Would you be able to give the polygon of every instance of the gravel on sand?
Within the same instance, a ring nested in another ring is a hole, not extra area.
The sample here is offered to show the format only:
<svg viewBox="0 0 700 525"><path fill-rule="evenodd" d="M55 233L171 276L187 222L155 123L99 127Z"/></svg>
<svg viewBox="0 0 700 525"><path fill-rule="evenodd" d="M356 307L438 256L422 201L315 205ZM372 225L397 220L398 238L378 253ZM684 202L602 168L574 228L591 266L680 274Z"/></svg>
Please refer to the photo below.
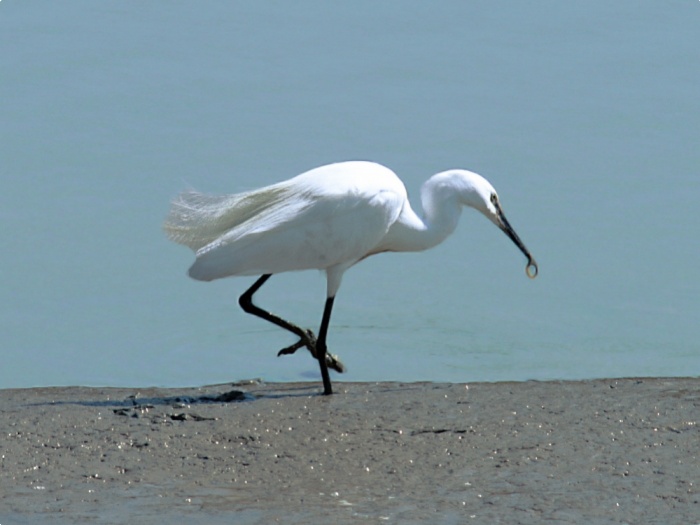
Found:
<svg viewBox="0 0 700 525"><path fill-rule="evenodd" d="M700 524L700 378L641 378L579 381L452 384L430 383L336 383L336 395L320 396L318 383L242 383L192 388L101 388L67 387L0 390L0 524L89 523L243 523L646 523Z"/></svg>

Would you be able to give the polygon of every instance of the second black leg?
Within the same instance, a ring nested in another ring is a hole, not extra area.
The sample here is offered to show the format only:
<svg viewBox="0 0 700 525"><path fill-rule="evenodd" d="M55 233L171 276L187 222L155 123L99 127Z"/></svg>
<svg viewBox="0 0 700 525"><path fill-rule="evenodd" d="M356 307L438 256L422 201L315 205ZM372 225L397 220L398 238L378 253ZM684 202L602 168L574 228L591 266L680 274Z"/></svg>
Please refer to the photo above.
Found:
<svg viewBox="0 0 700 525"><path fill-rule="evenodd" d="M315 337L312 332L307 331L292 323L256 306L252 301L253 296L266 281L270 278L272 274L264 274L245 292L239 297L239 304L245 312L254 315L274 324L299 336L300 340L298 343L282 350L280 354L292 353L297 349L303 346L307 346L314 356L316 355L315 348Z"/></svg>
<svg viewBox="0 0 700 525"><path fill-rule="evenodd" d="M332 394L332 388L328 370L326 363L327 348L326 341L327 335L334 299L334 297L329 297L326 301L323 314L321 326L319 332L319 336L316 343L316 350L324 386L324 395L328 395Z"/></svg>

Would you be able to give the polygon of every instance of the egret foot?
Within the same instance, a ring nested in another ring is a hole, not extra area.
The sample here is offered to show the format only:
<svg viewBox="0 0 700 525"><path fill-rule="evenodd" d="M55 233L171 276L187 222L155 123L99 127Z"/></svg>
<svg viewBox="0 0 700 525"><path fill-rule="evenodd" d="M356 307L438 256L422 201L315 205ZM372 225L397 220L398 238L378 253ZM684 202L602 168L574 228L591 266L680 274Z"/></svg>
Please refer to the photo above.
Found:
<svg viewBox="0 0 700 525"><path fill-rule="evenodd" d="M282 349L278 352L278 356L293 354L300 348L305 347L309 350L313 357L317 359L316 346L317 338L312 330L307 329L304 336L300 338L298 342ZM339 373L345 372L346 368L337 355L326 353L325 360L327 367L334 370Z"/></svg>
<svg viewBox="0 0 700 525"><path fill-rule="evenodd" d="M327 367L334 370L339 373L344 373L346 370L345 366L340 360L338 356L334 354L326 353L325 359Z"/></svg>
<svg viewBox="0 0 700 525"><path fill-rule="evenodd" d="M300 338L298 342L282 349L278 352L278 356L291 354L295 353L298 349L302 347L306 347L311 353L316 358L316 343L317 339L313 331L309 329L305 329L303 334Z"/></svg>

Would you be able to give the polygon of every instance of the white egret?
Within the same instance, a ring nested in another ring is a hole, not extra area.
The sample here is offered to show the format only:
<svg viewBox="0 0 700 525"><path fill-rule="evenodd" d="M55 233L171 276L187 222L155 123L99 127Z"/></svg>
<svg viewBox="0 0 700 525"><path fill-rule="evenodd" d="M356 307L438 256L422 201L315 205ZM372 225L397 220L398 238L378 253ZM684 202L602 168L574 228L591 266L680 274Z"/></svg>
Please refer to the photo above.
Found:
<svg viewBox="0 0 700 525"><path fill-rule="evenodd" d="M539 270L536 262L504 216L497 193L486 179L470 171L455 169L438 173L427 180L420 191L424 215L421 219L411 207L404 184L393 171L379 164L365 161L350 161L321 166L279 183L238 194L210 196L191 191L182 192L174 201L163 228L169 238L194 250L197 258L189 270L189 276L197 280L208 281L230 276L262 275L240 298L239 303L245 311L275 324L297 335L299 342L280 351L278 355L292 353L305 346L319 362L325 394L333 393L328 368L344 371L337 357L327 353L326 340L333 303L345 270L369 256L384 252L421 251L439 244L455 230L463 205L477 209L509 236L527 258L526 274L533 279ZM325 271L327 279L326 301L318 336L253 304L253 294L275 273L316 268Z"/></svg>

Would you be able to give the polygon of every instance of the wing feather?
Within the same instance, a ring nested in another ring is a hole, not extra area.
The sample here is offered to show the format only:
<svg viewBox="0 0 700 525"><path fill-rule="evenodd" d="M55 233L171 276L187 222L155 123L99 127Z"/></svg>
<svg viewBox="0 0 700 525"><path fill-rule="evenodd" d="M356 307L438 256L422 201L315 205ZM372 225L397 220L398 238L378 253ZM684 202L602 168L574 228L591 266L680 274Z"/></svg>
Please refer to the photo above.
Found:
<svg viewBox="0 0 700 525"><path fill-rule="evenodd" d="M350 162L320 167L283 182L244 193L216 196L205 195L192 191L183 192L173 202L163 228L170 239L196 251L196 259L188 274L198 280L211 280L233 275L251 275L257 273L275 273L315 268L326 269L340 265L350 266L362 258L377 251L376 247L399 215L406 199L406 191L400 180L388 169L376 164L363 162Z"/></svg>
<svg viewBox="0 0 700 525"><path fill-rule="evenodd" d="M255 190L236 194L222 195L207 195L194 191L185 191L174 199L163 227L168 238L177 243L187 246L196 252L200 249L225 235L229 238L239 236L262 224L271 227L283 220L291 212L290 203L295 203L293 208L303 207L305 199L291 198L296 192L288 184L281 183Z"/></svg>

